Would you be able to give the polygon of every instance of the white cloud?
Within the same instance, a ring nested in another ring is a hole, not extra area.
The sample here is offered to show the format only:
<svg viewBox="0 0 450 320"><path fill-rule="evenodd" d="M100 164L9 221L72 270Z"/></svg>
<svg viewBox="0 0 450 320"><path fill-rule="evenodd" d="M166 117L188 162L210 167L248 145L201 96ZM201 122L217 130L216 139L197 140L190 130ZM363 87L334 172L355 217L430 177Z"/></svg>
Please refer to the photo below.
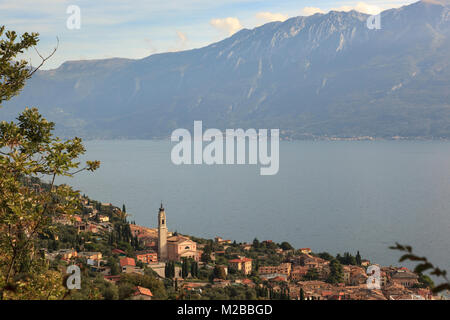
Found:
<svg viewBox="0 0 450 320"><path fill-rule="evenodd" d="M178 30L176 31L177 37L177 43L176 47L171 51L178 51L186 49L187 44L188 40L186 34Z"/></svg>
<svg viewBox="0 0 450 320"><path fill-rule="evenodd" d="M256 18L263 22L284 21L288 18L288 16L280 13L264 12L260 12L256 14Z"/></svg>
<svg viewBox="0 0 450 320"><path fill-rule="evenodd" d="M228 18L218 19L212 19L210 22L211 25L221 31L227 33L227 35L231 35L243 28L239 19L234 17L226 17Z"/></svg>
<svg viewBox="0 0 450 320"><path fill-rule="evenodd" d="M313 15L317 13L325 13L325 11L319 8L313 7L306 7L302 9L302 15L307 16Z"/></svg>
<svg viewBox="0 0 450 320"><path fill-rule="evenodd" d="M355 10L362 13L371 14L376 14L380 13L383 9L380 7L375 5L371 5L364 2L359 2L355 5L351 6L343 6L336 8L331 9L331 10L340 11L348 11Z"/></svg>
<svg viewBox="0 0 450 320"><path fill-rule="evenodd" d="M312 15L316 13L325 13L329 11L342 11L347 12L353 10L363 13L374 15L379 13L385 9L387 9L376 5L372 5L365 2L357 2L356 4L352 5L348 5L337 7L332 8L326 11L322 9L315 7L306 7L302 9L302 15L307 16ZM391 5L388 7L396 7L392 5Z"/></svg>

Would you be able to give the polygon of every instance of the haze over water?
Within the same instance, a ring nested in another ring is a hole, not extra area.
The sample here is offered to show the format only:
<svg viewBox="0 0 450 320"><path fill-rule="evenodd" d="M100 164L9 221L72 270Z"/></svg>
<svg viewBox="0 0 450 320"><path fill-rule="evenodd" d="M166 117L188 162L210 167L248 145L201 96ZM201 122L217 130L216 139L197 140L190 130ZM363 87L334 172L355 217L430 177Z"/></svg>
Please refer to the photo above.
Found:
<svg viewBox="0 0 450 320"><path fill-rule="evenodd" d="M387 249L396 242L412 245L417 254L424 255L442 268L450 269L450 142L423 142L397 141L325 142L280 142L280 170L276 176L259 176L259 165L186 165L176 166L171 163L170 152L173 145L170 141L139 140L135 141L90 141L85 143L88 152L85 159L102 161L101 168L93 174L84 172L72 179L59 179L58 183L68 182L93 199L119 206L125 203L131 219L144 226L155 227L158 208L162 200L166 208L169 229L194 236L213 238L217 235L240 242L251 242L256 236L259 240L288 241L295 247L311 247L315 252L326 251L334 254L348 251L355 254L358 249L363 257L384 265L396 264L401 253Z"/></svg>

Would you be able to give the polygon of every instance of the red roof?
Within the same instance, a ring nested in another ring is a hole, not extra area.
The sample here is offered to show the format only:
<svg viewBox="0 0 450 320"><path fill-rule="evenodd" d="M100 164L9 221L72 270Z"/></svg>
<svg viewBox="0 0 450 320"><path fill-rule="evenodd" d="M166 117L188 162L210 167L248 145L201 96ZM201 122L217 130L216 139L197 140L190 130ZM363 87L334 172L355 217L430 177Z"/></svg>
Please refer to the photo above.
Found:
<svg viewBox="0 0 450 320"><path fill-rule="evenodd" d="M127 257L125 258L120 259L120 265L121 267L128 266L135 266L135 259Z"/></svg>
<svg viewBox="0 0 450 320"><path fill-rule="evenodd" d="M284 281L282 282L287 281L284 277L279 276L275 277L269 280L273 281L278 282L282 281Z"/></svg>
<svg viewBox="0 0 450 320"><path fill-rule="evenodd" d="M140 293L140 295L153 296L153 295L150 290L150 289L138 286L136 288L135 295L139 295Z"/></svg>
<svg viewBox="0 0 450 320"><path fill-rule="evenodd" d="M116 248L112 250L113 253L126 254L124 251Z"/></svg>

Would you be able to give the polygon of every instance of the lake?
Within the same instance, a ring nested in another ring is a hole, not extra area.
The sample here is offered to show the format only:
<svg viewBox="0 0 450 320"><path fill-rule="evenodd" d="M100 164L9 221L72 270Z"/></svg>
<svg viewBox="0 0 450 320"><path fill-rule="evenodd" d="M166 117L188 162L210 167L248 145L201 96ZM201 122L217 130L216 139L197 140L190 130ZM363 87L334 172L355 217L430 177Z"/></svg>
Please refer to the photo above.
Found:
<svg viewBox="0 0 450 320"><path fill-rule="evenodd" d="M141 225L156 227L159 204L162 200L166 209L169 230L209 238L217 236L242 242L270 239L277 242L288 241L295 247L311 247L315 252L326 251L334 254L348 251L355 254L358 249L363 257L384 265L396 264L401 253L387 249L396 242L412 245L416 253L426 256L442 268L450 269L450 142L419 141L304 141L280 143L280 166L278 174L273 176L260 176L258 165L175 165L171 163L170 154L173 145L170 141L136 140L117 140L113 141L89 141L85 143L87 150L86 159L102 161L101 168L94 173L84 172L71 179L60 179L56 182L68 182L93 199L112 203L120 208L124 202L132 220Z"/></svg>

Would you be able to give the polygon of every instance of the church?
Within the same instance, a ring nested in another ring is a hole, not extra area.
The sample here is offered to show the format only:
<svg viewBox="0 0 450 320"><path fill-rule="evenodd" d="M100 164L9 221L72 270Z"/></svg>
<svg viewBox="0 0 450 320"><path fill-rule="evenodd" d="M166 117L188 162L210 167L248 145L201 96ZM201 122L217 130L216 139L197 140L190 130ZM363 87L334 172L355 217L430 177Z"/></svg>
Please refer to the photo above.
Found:
<svg viewBox="0 0 450 320"><path fill-rule="evenodd" d="M158 256L160 261L180 261L184 258L191 258L196 261L199 261L199 256L200 254L197 250L197 243L193 241L188 237L179 235L168 237L169 232L167 226L167 220L165 210L162 203L159 209L158 218Z"/></svg>

